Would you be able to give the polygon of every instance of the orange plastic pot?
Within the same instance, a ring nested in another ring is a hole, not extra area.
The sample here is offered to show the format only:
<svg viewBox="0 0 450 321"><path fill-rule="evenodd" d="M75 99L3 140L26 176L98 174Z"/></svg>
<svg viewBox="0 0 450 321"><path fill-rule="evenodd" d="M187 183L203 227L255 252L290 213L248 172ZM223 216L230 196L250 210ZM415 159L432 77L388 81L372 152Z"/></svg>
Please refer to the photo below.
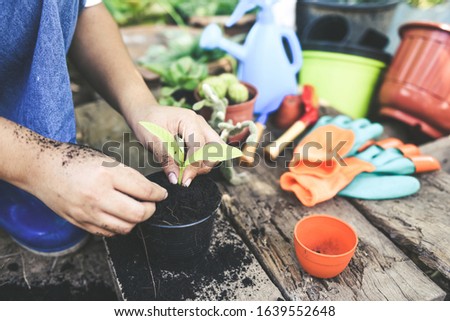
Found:
<svg viewBox="0 0 450 321"><path fill-rule="evenodd" d="M402 39L393 61L386 75L380 91L381 114L397 119L412 126L419 126L423 133L435 138L450 134L450 24L443 24L427 22L414 22L405 24L400 27L399 32Z"/></svg>
<svg viewBox="0 0 450 321"><path fill-rule="evenodd" d="M349 224L338 218L329 215L319 214L304 217L296 225L294 231L294 242L296 254L300 264L305 271L311 275L320 278L331 278L337 276L346 268L354 254L357 246L358 240L356 232Z"/></svg>
<svg viewBox="0 0 450 321"><path fill-rule="evenodd" d="M256 87L250 84L245 82L240 82L246 86L249 92L249 99L245 102L237 104L229 105L227 108L225 116L225 121L232 120L233 124L240 122L246 121L253 120L253 115L255 102L257 98L258 94ZM242 143L244 143L249 134L249 130L245 129L244 131L237 135L229 137L228 142L229 144L236 145ZM200 110L199 114L203 116L207 121L210 120L212 112L210 108L206 107ZM197 90L195 90L194 95L197 101L201 100Z"/></svg>

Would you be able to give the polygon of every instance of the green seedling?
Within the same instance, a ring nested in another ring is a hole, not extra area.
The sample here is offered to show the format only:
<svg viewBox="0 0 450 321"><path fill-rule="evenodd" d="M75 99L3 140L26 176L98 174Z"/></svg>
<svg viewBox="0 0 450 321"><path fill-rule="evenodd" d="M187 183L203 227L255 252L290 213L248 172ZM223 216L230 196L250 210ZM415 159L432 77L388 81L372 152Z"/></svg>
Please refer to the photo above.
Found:
<svg viewBox="0 0 450 321"><path fill-rule="evenodd" d="M178 184L181 184L184 171L188 166L204 161L208 161L213 163L225 161L240 157L243 153L238 149L227 144L213 143L208 143L188 156L185 154L184 147L184 139L178 135L174 135L165 129L153 123L142 121L138 123L143 126L148 131L155 136L162 142L167 153L178 165L180 170L178 178Z"/></svg>

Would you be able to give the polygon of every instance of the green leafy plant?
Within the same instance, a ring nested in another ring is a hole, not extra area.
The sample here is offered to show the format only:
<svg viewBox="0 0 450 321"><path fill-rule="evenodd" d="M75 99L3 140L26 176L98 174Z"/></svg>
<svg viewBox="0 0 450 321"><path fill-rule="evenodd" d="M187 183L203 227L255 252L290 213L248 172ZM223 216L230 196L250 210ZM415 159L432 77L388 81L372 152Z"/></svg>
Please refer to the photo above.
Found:
<svg viewBox="0 0 450 321"><path fill-rule="evenodd" d="M165 23L169 16L177 25L184 26L185 22L174 6L171 5L170 2L162 0L103 0L105 5L115 20L120 25L130 25L137 24L149 21L155 22L155 20L159 20Z"/></svg>
<svg viewBox="0 0 450 321"><path fill-rule="evenodd" d="M181 184L183 173L187 166L203 161L216 162L221 162L242 156L242 152L238 149L227 144L211 143L205 145L193 153L188 158L185 154L184 149L184 141L179 135L173 135L165 129L153 123L142 121L138 123L143 126L148 131L162 141L168 155L178 164L180 171L178 179L178 183Z"/></svg>
<svg viewBox="0 0 450 321"><path fill-rule="evenodd" d="M191 107L184 98L180 98L179 100L175 99L174 94L178 91L183 90L192 92L198 85L208 74L208 67L204 64L195 62L191 57L183 57L170 64L170 67L156 71L161 75L161 81L163 85L160 92L159 98L159 102L161 105L174 106L189 108Z"/></svg>
<svg viewBox="0 0 450 321"><path fill-rule="evenodd" d="M212 50L205 50L199 46L200 36L184 29L169 29L162 32L162 43L150 46L145 54L138 59L137 63L143 67L159 75L163 87L159 95L159 103L162 105L191 108L194 101L193 96L193 91L204 78L211 72L208 68L208 63L215 62L225 58L234 71L236 64L235 59L220 49ZM179 90L192 91L191 93L182 93L182 95L174 94Z"/></svg>
<svg viewBox="0 0 450 321"><path fill-rule="evenodd" d="M208 70L205 64L198 63L194 61L191 57L183 57L171 64L169 68L165 70L160 70L161 76L161 80L166 86L170 87L175 91L179 89L194 90L198 85L201 80L208 76Z"/></svg>
<svg viewBox="0 0 450 321"><path fill-rule="evenodd" d="M195 34L185 29L181 28L179 29L173 29L163 30L161 33L162 43L157 45L151 45L146 52L138 61L139 64L151 70L154 68L158 70L166 68L173 62L183 57L188 56L198 62L206 63L218 60L226 56L226 52L220 49L208 50L203 49L200 45L200 35Z"/></svg>
<svg viewBox="0 0 450 321"><path fill-rule="evenodd" d="M437 5L442 4L447 0L406 0L406 4L407 2L410 6L420 8L430 8Z"/></svg>
<svg viewBox="0 0 450 321"><path fill-rule="evenodd" d="M238 0L192 0L188 1L184 0L171 0L167 1L184 17L201 16L226 15L230 15L236 7Z"/></svg>

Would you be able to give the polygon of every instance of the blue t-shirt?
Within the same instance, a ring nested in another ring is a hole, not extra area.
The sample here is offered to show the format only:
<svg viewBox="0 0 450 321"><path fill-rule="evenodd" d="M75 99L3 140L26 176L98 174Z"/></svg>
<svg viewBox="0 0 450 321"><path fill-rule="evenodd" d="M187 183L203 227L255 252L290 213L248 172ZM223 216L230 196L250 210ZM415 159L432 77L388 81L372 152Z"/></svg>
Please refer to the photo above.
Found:
<svg viewBox="0 0 450 321"><path fill-rule="evenodd" d="M0 116L20 124L46 137L65 142L75 142L76 135L74 109L66 60L66 56L74 33L78 16L84 5L85 0L0 0L0 61Z"/></svg>
<svg viewBox="0 0 450 321"><path fill-rule="evenodd" d="M0 0L0 68L0 116L22 125L46 137L65 142L75 142L76 133L74 109L66 58L74 33L78 17L86 0ZM33 196L0 180L0 225L12 223L6 217L18 204L33 211L42 203ZM1 158L9 155L0 155Z"/></svg>

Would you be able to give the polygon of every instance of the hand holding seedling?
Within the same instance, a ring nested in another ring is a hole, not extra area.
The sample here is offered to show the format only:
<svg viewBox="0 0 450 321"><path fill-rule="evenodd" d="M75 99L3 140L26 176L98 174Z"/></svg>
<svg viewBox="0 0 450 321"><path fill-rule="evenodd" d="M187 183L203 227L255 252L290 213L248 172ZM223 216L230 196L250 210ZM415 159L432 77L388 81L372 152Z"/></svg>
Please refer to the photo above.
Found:
<svg viewBox="0 0 450 321"><path fill-rule="evenodd" d="M137 137L148 149L152 151L157 161L161 163L166 174L170 182L174 184L179 182L188 187L197 174L204 174L210 171L217 161L212 159L187 163L183 168L182 163L176 160L178 156L171 154L167 147L171 147L169 143L176 137L180 147L187 159L207 144L213 143L220 144L225 144L219 136L207 123L204 118L190 110L164 106L153 106L144 114L135 123L131 125ZM167 133L163 135L158 131L153 130L149 131L140 125L141 121L149 122L163 129Z"/></svg>
<svg viewBox="0 0 450 321"><path fill-rule="evenodd" d="M117 27L104 6L99 5L84 11L80 18L69 55L79 70L109 104L122 114L141 143L152 150L158 161L162 163L164 170L171 182L177 183L179 174L179 167L167 154L162 147L163 143L139 125L139 121L150 121L183 138L189 155L207 143L212 142L221 142L220 138L201 117L190 110L159 105L130 58ZM201 162L200 166L188 166L181 179L183 184L188 185L197 174L208 172L212 164ZM191 71L195 74L186 73L183 77L183 88L190 88L196 74L205 72L201 70L189 70L193 63L183 60L172 68L182 67L183 71ZM103 36L108 32L108 37Z"/></svg>
<svg viewBox="0 0 450 321"><path fill-rule="evenodd" d="M140 125L159 139L163 143L163 147L166 151L168 155L179 167L179 175L178 184L182 183L182 178L185 171L189 166L193 166L202 162L207 162L214 163L232 159L242 155L241 151L224 143L209 143L202 146L192 153L186 155L184 151L184 146L185 142L178 135L174 135L163 128L153 123L141 121Z"/></svg>

